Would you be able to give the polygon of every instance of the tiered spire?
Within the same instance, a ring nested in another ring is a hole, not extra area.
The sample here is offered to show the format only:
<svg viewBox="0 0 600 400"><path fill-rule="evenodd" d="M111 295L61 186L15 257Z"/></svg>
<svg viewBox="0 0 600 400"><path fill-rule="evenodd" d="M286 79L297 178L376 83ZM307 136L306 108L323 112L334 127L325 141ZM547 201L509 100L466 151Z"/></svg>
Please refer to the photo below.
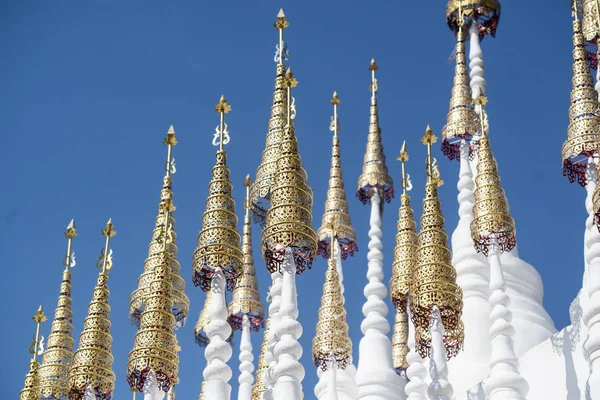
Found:
<svg viewBox="0 0 600 400"><path fill-rule="evenodd" d="M252 393L252 400L263 400L263 394L266 390L264 382L264 373L269 369L269 364L266 359L267 352L270 345L268 339L269 335L269 331L271 320L269 317L266 321L263 336L263 341L260 348L260 352L257 363L256 375L255 382L252 388L251 395Z"/></svg>
<svg viewBox="0 0 600 400"><path fill-rule="evenodd" d="M287 45L283 39L283 32L289 25L282 8L278 14L274 27L278 30L279 40L276 49L274 60L277 64L276 69L275 89L273 96L273 104L271 108L271 117L269 121L268 133L266 137L266 145L261 162L256 172L256 179L250 190L251 210L254 221L264 227L266 222L266 216L277 167L277 162L280 152L280 145L286 124L288 106L286 88L286 66L283 62L289 59L289 53Z"/></svg>
<svg viewBox="0 0 600 400"><path fill-rule="evenodd" d="M402 188L401 203L398 213L396 244L394 251L394 261L392 265L392 276L390 280L390 294L396 313L392 339L392 348L394 367L398 373L407 368L406 356L408 352L408 316L407 312L409 292L416 263L416 253L418 246L418 236L416 232L416 224L414 218L414 212L411 206L408 193L412 188L410 177L405 171L405 164L409 158L405 141L397 159L402 162L402 179L401 184Z"/></svg>
<svg viewBox="0 0 600 400"><path fill-rule="evenodd" d="M447 118L447 122L442 131L442 151L450 160L455 159L460 160L460 144L461 140L465 140L470 141L473 136L479 136L479 126L476 113L473 108L473 102L467 63L465 40L466 33L463 28L464 22L461 17L458 21L458 27L456 53L456 62L454 80L450 102L450 107Z"/></svg>
<svg viewBox="0 0 600 400"><path fill-rule="evenodd" d="M482 40L484 36L489 34L494 38L500 20L501 6L499 0L449 0L446 9L446 15L448 26L454 33L458 33L461 25L467 20L472 20L476 22L478 26L479 35Z"/></svg>
<svg viewBox="0 0 600 400"><path fill-rule="evenodd" d="M100 256L96 265L101 271L98 277L96 286L93 291L93 296L88 308L88 314L84 321L84 327L80 337L79 349L75 352L72 365L68 373L67 383L69 400L82 400L87 389L92 389L97 398L101 398L107 400L111 399L115 384L115 375L112 369L114 358L112 354L112 337L110 331L111 326L110 315L110 307L108 303L110 292L107 286L110 271L113 265L112 256L112 250L110 246L111 237L117 235L111 218L101 233L105 238L105 245L101 252Z"/></svg>
<svg viewBox="0 0 600 400"><path fill-rule="evenodd" d="M325 371L334 363L336 368L345 369L350 362L352 354L352 343L348 334L348 326L346 320L346 311L344 305L344 299L341 292L341 287L337 270L335 257L330 257L328 263L321 301L321 306L318 312L318 321L316 327L316 333L312 343L313 360L316 366ZM334 246L337 233L335 225L331 225L328 229L330 233L329 245ZM330 255L335 251L332 248Z"/></svg>
<svg viewBox="0 0 600 400"><path fill-rule="evenodd" d="M594 87L594 80L590 72L588 61L588 53L585 47L582 31L582 24L578 17L577 1L573 1L573 8L573 60L573 76L572 80L571 103L569 111L570 123L568 129L568 136L562 148L563 168L563 175L568 177L570 182L577 180L580 185L586 186L587 182L585 172L588 158L597 152L600 126L600 118L598 94Z"/></svg>
<svg viewBox="0 0 600 400"><path fill-rule="evenodd" d="M257 281L252 248L251 233L250 208L250 189L252 182L248 174L244 183L246 190L246 197L244 205L245 211L242 242L243 264L243 270L242 274L238 280L229 305L228 310L229 316L228 321L234 330L238 330L242 329L242 321L244 314L248 317L250 324L250 328L254 331L258 331L264 324L264 308L260 300Z"/></svg>
<svg viewBox="0 0 600 400"><path fill-rule="evenodd" d="M139 328L141 313L144 309L144 298L149 290L150 283L153 279L154 274L153 269L161 261L163 245L159 241L165 225L165 216L164 205L167 200L173 198L172 183L172 174L176 173L175 159L172 155L172 149L177 143L173 126L171 125L163 142L167 147L167 159L165 165L165 172L158 215L155 222L155 226L149 247L148 256L144 263L144 271L138 280L138 288L130 295L130 318L133 324ZM185 282L181 276L180 267L177 257L176 233L174 229L175 219L171 213L169 223L172 234L172 238L167 251L168 260L170 267L170 279L173 287L172 294L173 307L172 312L176 320L175 330L182 327L186 321L189 309L189 300L185 292Z"/></svg>
<svg viewBox="0 0 600 400"><path fill-rule="evenodd" d="M351 223L351 219L348 213L348 207L342 174L338 133L341 129L337 110L337 106L342 102L335 91L333 97L330 101L334 109L334 113L331 119L330 130L334 132L333 136L332 153L329 183L325 205L325 211L322 217L322 223L317 233L318 241L318 254L322 256L326 259L332 255L329 252L331 246L329 242L330 236L329 228L333 225L335 226L337 235L336 240L339 245L342 259L346 259L348 255L353 256L358 249L356 242L356 233Z"/></svg>
<svg viewBox="0 0 600 400"><path fill-rule="evenodd" d="M371 93L370 120L369 131L363 165L362 173L358 180L358 185L357 196L363 204L367 204L372 196L375 190L379 191L381 199L389 203L394 196L393 181L386 166L383 146L381 142L381 130L379 124L379 119L377 101L378 83L375 73L379 69L373 58L368 69L371 71L371 82L370 87Z"/></svg>
<svg viewBox="0 0 600 400"><path fill-rule="evenodd" d="M67 240L67 251L63 262L65 269L62 274L62 279L58 301L48 339L48 347L42 357L42 363L39 370L41 391L42 398L65 398L67 394L67 374L73 360L74 341L73 336L71 286L71 274L70 269L75 266L75 254L72 248L72 240L77 235L74 220L71 220L65 233Z"/></svg>
<svg viewBox="0 0 600 400"><path fill-rule="evenodd" d="M43 353L43 337L40 341L40 332L41 324L47 320L41 305L40 306L36 314L32 318L36 325L36 332L29 350L30 354L33 356L30 362L29 370L25 377L24 383L24 387L20 393L20 400L39 400L41 395L40 380L39 368L40 366L37 360L37 356Z"/></svg>
<svg viewBox="0 0 600 400"><path fill-rule="evenodd" d="M209 195L206 202L206 210L202 218L202 229L198 236L198 246L193 256L193 266L194 270L193 279L195 286L200 286L203 291L209 291L211 286L210 282L216 269L221 269L227 282L227 290L232 291L235 286L235 282L242 272L242 253L240 247L240 236L237 230L237 216L235 212L235 203L232 197L232 185L229 178L230 172L226 162L227 155L223 146L228 143L230 139L227 125L224 121L224 116L232 109L223 95L214 109L221 115L221 121L216 131L212 144L219 146L216 156L216 163L212 171L212 178L209 184Z"/></svg>
<svg viewBox="0 0 600 400"><path fill-rule="evenodd" d="M173 290L174 277L181 279L179 272L173 273L171 265L178 262L174 257L176 250L174 246L175 235L172 214L176 208L173 204L172 193L170 189L172 168L171 150L176 141L172 126L163 142L168 148L167 161L165 165L165 187L161 194L161 202L159 211L162 218L162 223L159 227L160 231L158 235L154 240L157 245L153 252L154 259L147 271L148 277L147 286L142 289L143 295L141 312L139 316L139 330L134 339L134 349L130 352L127 368L127 380L131 388L135 388L142 393L147 382L148 375L152 370L156 376L156 382L159 390L166 393L170 388L178 383L178 367L179 363L177 339L174 330L177 323ZM187 297L184 293L185 299L184 303L188 303ZM189 306L185 305L185 315Z"/></svg>
<svg viewBox="0 0 600 400"><path fill-rule="evenodd" d="M443 322L446 329L444 339L449 357L457 355L463 344L463 325L461 320L462 310L462 291L456 284L456 272L451 263L452 254L447 244L448 239L444 226L444 219L438 194L438 188L443 182L440 178L437 162L431 155L431 146L438 140L428 125L425 135L420 139L428 148L427 163L427 182L425 186L425 197L423 201L423 214L420 221L419 245L417 253L417 265L413 277L414 281L411 299L411 316L416 330L415 334L416 348L420 355L424 358L429 355L431 340L428 329L433 307L437 306L440 310Z"/></svg>
<svg viewBox="0 0 600 400"><path fill-rule="evenodd" d="M271 193L271 206L266 215L266 226L262 233L262 247L268 270L272 272L279 270L284 259L283 249L290 248L293 253L297 274L301 274L307 268L311 268L316 250L316 234L312 227L312 211L313 195L312 190L306 181L306 177L298 150L298 144L292 119L296 116L292 106L291 90L298 83L290 69L287 70L285 82L290 109L287 115L287 124L283 133L277 165L274 183Z"/></svg>

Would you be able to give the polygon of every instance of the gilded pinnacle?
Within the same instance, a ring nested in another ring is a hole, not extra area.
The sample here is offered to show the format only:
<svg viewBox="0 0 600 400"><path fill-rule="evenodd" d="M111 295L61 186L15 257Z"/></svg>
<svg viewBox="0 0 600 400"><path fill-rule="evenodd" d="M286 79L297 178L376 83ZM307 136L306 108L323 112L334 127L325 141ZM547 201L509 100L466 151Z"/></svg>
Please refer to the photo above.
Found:
<svg viewBox="0 0 600 400"><path fill-rule="evenodd" d="M114 236L118 233L113 229L113 226L112 219L110 218L107 223L106 227L101 232L104 237L109 238Z"/></svg>
<svg viewBox="0 0 600 400"><path fill-rule="evenodd" d="M433 134L433 130L431 128L429 124L426 129L425 135L421 137L421 142L425 145L431 146L433 144L437 142L437 137Z"/></svg>
<svg viewBox="0 0 600 400"><path fill-rule="evenodd" d="M215 111L221 114L227 114L230 110L231 112L231 105L228 104L223 94L215 107Z"/></svg>
<svg viewBox="0 0 600 400"><path fill-rule="evenodd" d="M330 101L331 104L335 105L339 105L341 102L336 91L334 91L332 99Z"/></svg>
<svg viewBox="0 0 600 400"><path fill-rule="evenodd" d="M482 94L482 95L479 96L472 102L476 105L478 105L484 108L487 106L488 101L487 97Z"/></svg>
<svg viewBox="0 0 600 400"><path fill-rule="evenodd" d="M293 72L292 72L291 68L288 68L286 72L286 77L285 75L286 81L286 87L289 88L293 88L297 86L298 84L298 82L294 76Z"/></svg>
<svg viewBox="0 0 600 400"><path fill-rule="evenodd" d="M283 9L281 8L277 16L277 21L274 23L274 27L278 29L278 30L282 30L288 28L289 24L284 13Z"/></svg>
<svg viewBox="0 0 600 400"><path fill-rule="evenodd" d="M397 160L402 162L403 163L408 161L409 160L409 156L407 151L406 142L407 141L403 141L403 143L402 148L401 148L399 157L397 157Z"/></svg>
<svg viewBox="0 0 600 400"><path fill-rule="evenodd" d="M379 68L377 64L376 63L374 58L372 58L369 68L370 71L377 71Z"/></svg>
<svg viewBox="0 0 600 400"><path fill-rule="evenodd" d="M40 305L38 309L36 314L32 317L33 321L39 324L46 322L47 319L44 313L42 306Z"/></svg>
<svg viewBox="0 0 600 400"><path fill-rule="evenodd" d="M170 125L170 127L167 133L167 135L164 139L162 144L170 146L174 146L178 143L175 137L175 131L173 125Z"/></svg>
<svg viewBox="0 0 600 400"><path fill-rule="evenodd" d="M67 231L65 232L65 236L67 239L71 239L77 236L75 223L73 218L68 225L67 227Z"/></svg>

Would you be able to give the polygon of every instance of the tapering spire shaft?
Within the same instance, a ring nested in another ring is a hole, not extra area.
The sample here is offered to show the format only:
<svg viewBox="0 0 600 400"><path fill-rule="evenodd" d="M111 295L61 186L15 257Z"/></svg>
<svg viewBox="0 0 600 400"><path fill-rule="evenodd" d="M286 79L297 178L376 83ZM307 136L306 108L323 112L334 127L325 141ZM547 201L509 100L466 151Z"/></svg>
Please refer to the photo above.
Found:
<svg viewBox="0 0 600 400"><path fill-rule="evenodd" d="M31 345L29 351L32 356L29 367L29 370L25 377L24 386L20 393L20 400L39 400L41 395L39 368L39 362L36 360L38 355L43 352L43 344L40 338L41 324L47 320L41 305L36 314L31 318L36 324L36 331Z"/></svg>

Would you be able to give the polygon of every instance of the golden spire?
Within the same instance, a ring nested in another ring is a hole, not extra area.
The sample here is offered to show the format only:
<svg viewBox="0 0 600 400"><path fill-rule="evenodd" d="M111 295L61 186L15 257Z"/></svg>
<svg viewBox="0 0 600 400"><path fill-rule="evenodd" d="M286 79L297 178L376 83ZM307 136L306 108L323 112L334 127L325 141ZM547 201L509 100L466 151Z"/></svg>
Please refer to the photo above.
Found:
<svg viewBox="0 0 600 400"><path fill-rule="evenodd" d="M572 0L573 8L581 3L582 23L582 30L584 39L589 42L595 43L600 36L600 3L596 0L576 0L579 4L573 5L574 1Z"/></svg>
<svg viewBox="0 0 600 400"><path fill-rule="evenodd" d="M346 311L344 307L344 299L342 295L338 272L336 266L336 261L334 257L330 257L328 263L321 301L321 306L318 312L318 321L316 325L316 332L312 344L313 360L316 366L321 368L324 371L328 369L330 362L335 361L338 368L345 369L349 362L352 355L352 343L348 334L348 326L346 320ZM330 233L330 244L332 247L337 233L334 226L329 226L328 230ZM330 249L332 255L334 250Z"/></svg>
<svg viewBox="0 0 600 400"><path fill-rule="evenodd" d="M176 172L175 159L172 155L172 149L177 143L173 126L171 125L162 143L167 146L167 158L165 164L165 171L158 213L148 252L148 256L144 263L144 270L139 279L137 289L130 295L130 307L129 312L131 322L139 328L141 313L144 309L144 297L148 294L150 282L153 280L154 268L160 261L163 246L159 241L166 222L165 217L164 205L167 200L171 200L173 196L171 175ZM171 270L170 276L173 287L172 294L173 305L172 312L176 319L175 329L181 328L185 324L189 309L189 299L185 292L185 282L181 276L180 265L177 259L177 246L175 242L176 236L174 228L175 220L172 214L169 214L169 223L173 239L167 251L168 260Z"/></svg>
<svg viewBox="0 0 600 400"><path fill-rule="evenodd" d="M249 319L251 330L258 331L264 324L264 308L260 300L253 255L251 237L250 206L250 200L249 193L252 182L248 174L244 183L246 190L246 197L244 205L245 211L242 242L243 264L243 272L241 276L237 281L236 287L232 295L232 299L229 305L228 310L229 316L228 320L231 326L234 330L238 330L242 329L242 324L243 316L247 315Z"/></svg>
<svg viewBox="0 0 600 400"><path fill-rule="evenodd" d="M371 95L370 118L369 132L367 142L362 173L358 180L358 185L357 196L364 205L368 203L375 190L379 191L383 199L389 203L394 196L393 181L387 169L383 146L381 142L381 130L379 124L379 120L376 94L378 91L378 82L374 73L379 69L373 58L368 69L371 71L371 82L370 87Z"/></svg>
<svg viewBox="0 0 600 400"><path fill-rule="evenodd" d="M472 91L471 91L465 44L465 39L464 22L461 17L458 21L458 28L456 52L456 60L454 80L450 102L449 111L447 118L447 122L442 131L442 152L451 160L455 159L460 160L460 139L469 141L474 136L480 136L478 118L473 108Z"/></svg>
<svg viewBox="0 0 600 400"><path fill-rule="evenodd" d="M115 375L112 369L114 359L112 353L112 337L110 331L111 326L110 315L110 307L108 303L110 292L107 286L110 271L113 264L110 246L110 239L117 234L110 218L102 234L105 238L105 245L96 264L97 268L101 270L95 287L93 291L93 296L88 308L88 314L84 321L84 327L80 337L79 347L74 356L73 362L69 371L67 382L69 400L82 400L87 386L96 392L96 396L110 400L115 384Z"/></svg>
<svg viewBox="0 0 600 400"><path fill-rule="evenodd" d="M283 261L284 253L278 246L292 249L296 266L297 274L301 274L305 269L311 267L316 251L316 234L312 226L312 213L313 193L307 182L298 150L298 144L292 121L295 113L291 99L291 89L297 85L297 81L289 68L286 74L286 84L289 109L287 113L287 123L280 146L280 154L277 160L277 170L271 195L271 206L266 215L266 226L262 233L262 247L265 260L268 270L272 273L280 268Z"/></svg>
<svg viewBox="0 0 600 400"><path fill-rule="evenodd" d="M451 264L452 255L447 243L448 239L444 226L444 219L438 194L438 186L442 184L436 160L431 157L431 146L438 140L428 125L425 135L420 139L427 147L428 152L426 165L427 175L427 182L425 186L425 195L422 206L423 212L420 222L419 245L417 252L417 266L414 272L410 307L412 320L416 330L415 334L416 350L424 358L429 355L431 340L428 330L432 308L437 305L441 312L443 323L446 329L444 337L448 357L456 356L462 348L464 336L461 318L463 305L462 296L462 290L456 285L456 271Z"/></svg>
<svg viewBox="0 0 600 400"><path fill-rule="evenodd" d="M281 8L274 25L278 32L279 37L274 60L277 64L276 69L275 87L273 95L273 104L271 108L271 117L269 121L265 149L262 155L261 163L256 172L256 179L250 190L251 210L254 221L264 227L266 222L266 214L271 196L271 192L277 167L277 160L279 156L279 149L287 119L287 113L286 74L286 67L284 62L290 58L287 46L283 39L283 32L289 24Z"/></svg>
<svg viewBox="0 0 600 400"><path fill-rule="evenodd" d="M175 210L170 193L161 203L165 223L163 224L162 231L156 242L162 247L156 264L152 269L148 286L144 291L144 306L140 316L140 325L139 330L135 336L133 349L129 354L127 369L127 380L130 387L142 392L150 369L156 374L158 386L163 392L168 392L170 388L178 383L179 346L174 331L176 321L172 312L173 306L172 294L171 267L169 261L169 249L174 239L174 232L171 223L171 213Z"/></svg>
<svg viewBox="0 0 600 400"><path fill-rule="evenodd" d="M479 145L476 182L476 188L474 193L473 220L471 224L471 232L477 252L481 252L487 256L489 248L494 240L502 251L511 251L516 244L515 227L514 219L510 216L508 203L501 183L497 165L490 147L487 129L482 127L483 135ZM475 99L480 115L484 115L484 110L487 100L483 95Z"/></svg>
<svg viewBox="0 0 600 400"><path fill-rule="evenodd" d="M586 168L588 157L597 152L600 126L598 94L594 87L594 80L590 72L588 61L588 54L584 42L581 22L578 18L577 2L573 1L573 47L573 76L572 80L571 103L569 111L570 121L568 129L568 136L562 148L563 168L563 176L567 176L571 183L577 180L580 185L586 186L587 182L586 173Z"/></svg>
<svg viewBox="0 0 600 400"><path fill-rule="evenodd" d="M392 276L390 280L390 296L398 314L406 311L410 285L411 285L413 272L416 266L416 253L418 246L418 237L416 231L416 224L414 218L414 212L410 203L410 198L407 192L412 189L412 184L409 175L405 173L405 163L409 158L406 146L405 140L397 160L401 161L402 167L402 192L398 214L396 245L394 251L394 261L392 265Z"/></svg>
<svg viewBox="0 0 600 400"><path fill-rule="evenodd" d="M351 219L348 213L348 207L342 174L338 133L340 129L337 107L341 102L336 92L334 92L333 97L330 101L334 109L334 114L331 119L330 130L334 132L333 136L332 153L329 183L325 205L325 211L322 217L322 222L321 226L317 232L318 244L318 254L322 256L326 259L330 257L329 250L331 247L329 241L330 236L329 227L333 225L336 229L337 235L336 239L340 247L342 259L346 259L348 255L353 256L358 249L356 242L356 233L351 223Z"/></svg>
<svg viewBox="0 0 600 400"><path fill-rule="evenodd" d="M266 354L270 347L269 341L268 340L270 324L270 316L266 321L263 337L263 341L260 348L260 352L257 363L257 367L255 375L255 382L252 388L251 395L251 400L263 400L263 394L266 390L264 383L264 373L268 370L269 366L266 360Z"/></svg>
<svg viewBox="0 0 600 400"><path fill-rule="evenodd" d="M200 286L203 291L209 291L213 274L217 268L221 268L227 283L227 290L232 291L235 286L235 282L242 272L242 253L240 247L240 236L237 230L238 217L235 213L235 203L232 197L232 185L229 178L230 171L226 163L226 153L223 148L230 140L228 128L225 122L225 115L232 109L223 95L220 99L214 110L220 114L220 123L214 135L213 145L220 147L216 154L216 163L212 171L212 178L209 184L209 195L206 201L206 210L202 218L202 229L198 235L198 245L193 257L193 281L196 286Z"/></svg>
<svg viewBox="0 0 600 400"><path fill-rule="evenodd" d="M67 394L67 376L69 368L73 360L74 341L73 336L71 286L71 274L70 269L75 266L75 254L72 250L72 240L77 234L74 220L70 221L65 234L67 241L67 251L63 262L65 269L62 273L62 279L58 301L50 331L47 348L42 357L42 362L39 372L41 383L41 394L43 398L65 398Z"/></svg>
<svg viewBox="0 0 600 400"><path fill-rule="evenodd" d="M33 356L30 362L29 370L25 377L24 386L20 393L20 400L39 400L41 395L39 369L40 366L37 360L37 356L43 353L43 337L40 341L40 336L41 324L47 320L41 305L40 305L36 314L32 318L36 325L36 332L29 350L30 354Z"/></svg>
<svg viewBox="0 0 600 400"><path fill-rule="evenodd" d="M489 34L494 38L499 23L501 11L501 5L499 0L449 0L446 9L446 16L448 25L453 32L457 33L461 24L466 20L473 20L478 24L479 34L481 38Z"/></svg>
<svg viewBox="0 0 600 400"><path fill-rule="evenodd" d="M392 354L393 364L396 371L399 374L408 368L408 363L406 358L409 351L408 344L409 327L407 310L401 311L397 310L395 317L395 322L393 327L392 342Z"/></svg>

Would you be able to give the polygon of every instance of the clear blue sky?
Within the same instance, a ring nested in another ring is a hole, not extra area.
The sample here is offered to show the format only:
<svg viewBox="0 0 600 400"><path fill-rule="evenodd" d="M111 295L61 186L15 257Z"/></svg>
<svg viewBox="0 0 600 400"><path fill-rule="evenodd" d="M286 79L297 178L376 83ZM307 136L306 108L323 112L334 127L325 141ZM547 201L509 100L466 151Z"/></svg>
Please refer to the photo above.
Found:
<svg viewBox="0 0 600 400"><path fill-rule="evenodd" d="M345 1L162 2L156 1L50 2L25 0L0 4L0 109L2 134L1 163L8 170L0 203L0 253L4 274L0 282L5 363L0 364L0 378L9 397L16 397L28 367L28 346L35 326L30 319L40 302L51 317L56 304L66 243L62 233L70 219L75 217L79 234L74 243L78 263L73 272L74 323L77 343L97 273L95 263L104 240L99 233L110 216L119 235L113 239L114 265L110 279L117 399L130 397L125 379L125 367L135 331L127 320L128 298L140 274L157 211L165 151L161 141L170 124L174 124L180 144L175 148L178 170L174 180L179 256L192 305L188 325L180 330L181 353L179 398L195 398L199 393L205 356L193 342L193 328L205 295L191 283L191 259L201 221L215 150L210 141L219 118L212 108L223 93L234 108L227 118L232 140L227 148L238 212L242 215L244 177L258 167L267 129L275 68L273 57L277 34L271 23L282 6L292 26L285 32L291 55L290 63L300 83L295 92L298 114L296 126L302 156L315 194L314 225L319 226L328 179L331 133L328 129L333 89L340 93L342 159L352 218L359 235L360 253L344 264L350 330L357 352L364 297L369 210L353 196L361 167L368 126L370 58L375 57L379 65L379 100L383 137L389 167L398 185L400 166L395 160L404 139L412 156L408 166L415 188L411 193L418 217L423 193L425 149L418 140L429 123L439 135L446 117L454 67L447 62L455 42L444 20L445 2ZM484 40L492 143L517 227L520 255L539 270L545 283L545 305L559 328L568 324L568 306L580 287L583 268L584 190L561 176L561 145L566 137L571 73L571 16L568 2L531 1L505 2L497 39ZM300 319L304 325L305 398L311 399L317 375L311 361L311 347L325 266L322 260L298 279ZM446 160L437 147L436 152L445 185L440 190L449 233L456 227L458 163ZM386 282L390 275L398 198L386 207L384 231ZM259 251L259 230L255 227L255 255L263 299L269 282ZM232 358L234 394L237 386L238 346ZM262 334L252 337L256 350L260 344Z"/></svg>

